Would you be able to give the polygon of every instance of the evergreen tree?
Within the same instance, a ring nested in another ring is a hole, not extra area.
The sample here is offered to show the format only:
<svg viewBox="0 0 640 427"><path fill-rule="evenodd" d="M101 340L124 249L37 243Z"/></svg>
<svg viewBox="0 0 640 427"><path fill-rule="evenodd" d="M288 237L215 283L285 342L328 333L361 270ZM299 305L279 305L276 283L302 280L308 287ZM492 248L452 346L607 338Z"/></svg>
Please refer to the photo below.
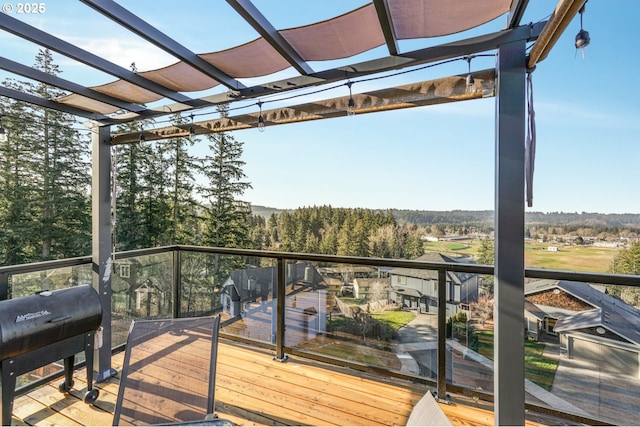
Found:
<svg viewBox="0 0 640 427"><path fill-rule="evenodd" d="M38 212L38 230L41 236L41 260L90 254L90 202L87 190L90 186L89 149L90 145L87 140L82 141L78 132L72 129L74 118L68 114L44 108L34 108L33 114L38 118L35 122L39 140L33 142L38 157L36 163L37 167L34 171L40 181L37 200ZM35 68L48 74L57 75L61 72L58 66L53 61L52 53L48 50L41 50L37 55ZM31 88L34 93L45 99L59 98L64 95L64 91L39 83Z"/></svg>
<svg viewBox="0 0 640 427"><path fill-rule="evenodd" d="M75 121L72 115L14 101L8 101L3 109L10 114L5 121L11 137L2 147L3 155L2 176L3 194L0 200L0 221L7 233L2 240L2 262L11 264L84 255L90 253L91 239L89 187L90 183L89 160L89 144L73 127ZM41 83L6 81L5 85L19 89L45 99L51 99L63 96L64 92ZM35 68L53 76L60 74L60 68L54 63L51 51L44 49L37 54Z"/></svg>
<svg viewBox="0 0 640 427"><path fill-rule="evenodd" d="M156 144L141 144L140 176L142 184L141 193L139 200L142 218L142 230L139 231L142 237L142 247L154 247L166 245L171 242L170 226L172 213L170 201L171 197L170 188L171 179L168 164L163 155L163 150L159 149Z"/></svg>
<svg viewBox="0 0 640 427"><path fill-rule="evenodd" d="M3 125L8 135L7 141L0 143L0 196L0 248L0 265L11 265L32 262L39 258L36 256L38 237L33 225L36 218L35 203L37 182L35 182L32 171L34 167L35 158L31 145L34 135L28 122L20 119L29 115L28 105L17 101L5 101L3 105L4 116ZM7 86L19 89L22 85L9 81L2 82Z"/></svg>
<svg viewBox="0 0 640 427"><path fill-rule="evenodd" d="M169 167L168 171L171 177L171 187L167 189L170 195L169 202L171 214L167 238L171 244L197 244L201 235L198 230L198 215L199 205L194 197L195 179L196 173L201 167L201 162L189 153L189 148L195 144L191 138L172 138L164 145L162 151L166 154L164 159ZM180 125L187 123L186 119L177 114L173 120L173 124Z"/></svg>
<svg viewBox="0 0 640 427"><path fill-rule="evenodd" d="M611 265L611 272L615 274L621 274L640 275L640 242L636 241L631 244L628 248L622 249L615 255ZM608 286L606 291L620 298L628 304L636 307L640 307L640 289L628 286Z"/></svg>
<svg viewBox="0 0 640 427"><path fill-rule="evenodd" d="M478 247L477 262L478 264L487 265L494 265L494 259L495 253L494 248L494 244L493 240L487 239L483 239L481 242L479 249Z"/></svg>
<svg viewBox="0 0 640 427"><path fill-rule="evenodd" d="M631 244L629 248L621 249L614 257L611 267L611 272L615 274L623 274L640 275L640 242L636 241Z"/></svg>
<svg viewBox="0 0 640 427"><path fill-rule="evenodd" d="M145 149L145 143L118 145L115 150L115 159L117 192L116 200L115 243L117 251L121 251L144 248L144 237L141 232L143 219L140 204L143 186L139 176ZM117 132L135 132L138 128L132 123L118 125Z"/></svg>
<svg viewBox="0 0 640 427"><path fill-rule="evenodd" d="M251 185L243 179L247 177L243 171L244 162L241 158L243 151L243 144L227 133L221 132L207 135L210 151L212 155L205 158L203 172L208 181L208 186L200 188L201 194L207 199L204 239L205 244L221 247L246 247L249 242L249 220L251 213L249 204L239 199ZM222 117L228 117L228 106L222 105L217 108Z"/></svg>

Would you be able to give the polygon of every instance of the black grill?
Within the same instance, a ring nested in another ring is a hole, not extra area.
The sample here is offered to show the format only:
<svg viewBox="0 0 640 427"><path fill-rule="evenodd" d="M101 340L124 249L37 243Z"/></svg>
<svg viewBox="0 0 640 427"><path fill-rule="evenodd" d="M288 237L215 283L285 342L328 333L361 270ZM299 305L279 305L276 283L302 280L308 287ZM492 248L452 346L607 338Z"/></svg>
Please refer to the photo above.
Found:
<svg viewBox="0 0 640 427"><path fill-rule="evenodd" d="M86 359L87 380L88 388L83 400L88 403L94 403L98 396L98 390L93 388L93 356L95 333L99 327L102 319L102 307L98 293L90 286L78 286L70 288L52 291L46 291L30 296L0 301L0 367L2 386L2 425L10 425L17 376L62 359L64 359L64 367L65 381L59 386L60 392L69 392L73 385L73 374L75 354L84 351Z"/></svg>

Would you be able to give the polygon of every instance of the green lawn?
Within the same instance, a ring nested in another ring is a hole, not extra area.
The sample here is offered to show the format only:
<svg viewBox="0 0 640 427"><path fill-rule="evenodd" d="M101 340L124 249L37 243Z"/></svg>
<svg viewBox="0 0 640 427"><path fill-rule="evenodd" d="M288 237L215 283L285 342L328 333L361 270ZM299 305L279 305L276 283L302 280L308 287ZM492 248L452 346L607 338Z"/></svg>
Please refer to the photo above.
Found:
<svg viewBox="0 0 640 427"><path fill-rule="evenodd" d="M558 365L556 361L542 357L545 344L527 340L525 343L525 378L542 387L547 391L551 390ZM494 359L493 349L493 331L477 331L479 343L478 353L492 360Z"/></svg>
<svg viewBox="0 0 640 427"><path fill-rule="evenodd" d="M560 244L533 242L528 242L525 246L525 263L527 267L576 271L599 272L608 272L614 257L617 253L619 249L577 245L565 246ZM558 252L549 251L549 246L557 246Z"/></svg>
<svg viewBox="0 0 640 427"><path fill-rule="evenodd" d="M582 245L568 245L556 243L545 243L534 241L527 241L525 245L525 267L573 271L596 272L604 273L609 271L613 259L619 250L614 248L605 248ZM470 240L455 242L424 242L424 248L426 252L438 252L450 256L463 255L477 257L481 240ZM555 252L547 250L552 245L559 249Z"/></svg>
<svg viewBox="0 0 640 427"><path fill-rule="evenodd" d="M477 249L480 245L480 240L467 240L452 242L443 241L439 242L424 242L424 248L426 252L437 252L450 255L476 255Z"/></svg>
<svg viewBox="0 0 640 427"><path fill-rule="evenodd" d="M396 331L398 330L410 322L416 317L416 313L401 311L386 311L378 313L372 313L371 315L375 320L386 323L394 330Z"/></svg>

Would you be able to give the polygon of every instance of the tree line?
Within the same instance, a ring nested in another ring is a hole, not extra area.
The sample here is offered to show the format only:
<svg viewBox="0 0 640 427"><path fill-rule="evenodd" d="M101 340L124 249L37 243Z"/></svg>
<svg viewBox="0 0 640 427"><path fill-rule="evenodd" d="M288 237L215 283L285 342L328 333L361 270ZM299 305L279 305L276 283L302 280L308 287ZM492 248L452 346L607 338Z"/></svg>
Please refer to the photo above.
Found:
<svg viewBox="0 0 640 427"><path fill-rule="evenodd" d="M411 224L398 225L392 213L361 209L345 209L328 206L303 208L265 218L252 214L250 203L243 199L244 191L252 186L243 171L243 144L228 133L212 133L203 138L208 147L207 155L195 157L193 147L203 139L188 137L116 146L112 148L112 174L115 179L115 211L113 217L114 251L120 251L177 244L276 250L342 255L414 258L422 254L421 234L424 230ZM0 223L0 265L11 265L89 255L91 251L91 133L81 127L72 115L2 97L0 102L7 139L0 142ZM64 91L43 84L6 79L3 84L48 99L56 99L65 95ZM56 76L62 72L48 49L43 49L37 55L34 68ZM130 123L117 126L115 132L138 132L142 123ZM184 125L188 119L177 114L170 118L172 124ZM220 105L217 112L223 117L228 114L228 106Z"/></svg>

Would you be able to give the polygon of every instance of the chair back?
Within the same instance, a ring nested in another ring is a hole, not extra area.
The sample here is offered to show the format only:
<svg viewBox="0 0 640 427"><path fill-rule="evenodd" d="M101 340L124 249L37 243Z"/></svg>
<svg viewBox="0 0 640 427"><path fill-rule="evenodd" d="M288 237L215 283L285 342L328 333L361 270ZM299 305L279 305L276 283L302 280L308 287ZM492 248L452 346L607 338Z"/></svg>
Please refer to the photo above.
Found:
<svg viewBox="0 0 640 427"><path fill-rule="evenodd" d="M220 316L208 317L132 321L126 346L118 396L114 413L113 425L145 425L203 421L207 416L212 417L214 407L215 373Z"/></svg>

